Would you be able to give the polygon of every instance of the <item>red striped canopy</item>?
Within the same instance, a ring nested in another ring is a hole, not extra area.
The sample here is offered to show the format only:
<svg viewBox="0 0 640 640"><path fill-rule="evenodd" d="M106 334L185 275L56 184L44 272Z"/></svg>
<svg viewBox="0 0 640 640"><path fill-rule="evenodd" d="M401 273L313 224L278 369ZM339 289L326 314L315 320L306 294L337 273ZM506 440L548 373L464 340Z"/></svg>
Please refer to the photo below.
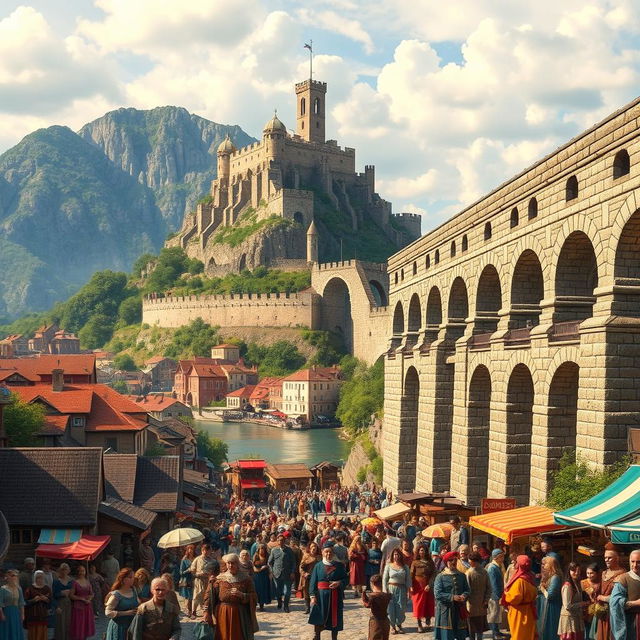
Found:
<svg viewBox="0 0 640 640"><path fill-rule="evenodd" d="M89 560L94 560L107 546L111 540L110 536L90 536L86 535L76 542L60 544L40 544L36 550L36 556L54 559Z"/></svg>

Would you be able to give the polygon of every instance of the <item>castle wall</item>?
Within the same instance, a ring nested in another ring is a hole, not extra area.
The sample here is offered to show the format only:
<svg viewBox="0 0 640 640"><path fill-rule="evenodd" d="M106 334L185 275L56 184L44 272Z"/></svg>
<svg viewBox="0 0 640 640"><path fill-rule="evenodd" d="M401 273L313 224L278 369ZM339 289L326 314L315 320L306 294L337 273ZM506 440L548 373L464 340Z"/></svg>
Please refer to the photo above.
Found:
<svg viewBox="0 0 640 640"><path fill-rule="evenodd" d="M226 296L196 296L153 298L146 298L143 303L142 322L166 328L178 328L198 318L213 326L228 327L286 327L305 326L313 329L319 326L319 299L317 295L307 292L286 294L241 294Z"/></svg>
<svg viewBox="0 0 640 640"><path fill-rule="evenodd" d="M640 426L640 391L634 381L640 376L640 194L640 101L636 101L571 141L389 259L390 307L394 312L386 333L391 343L385 369L385 447L384 484L395 491L448 490L473 506L483 497L515 497L521 505L546 499L550 479L564 451L574 450L597 468L615 461L626 451L628 428ZM417 405L419 422L411 411Z"/></svg>

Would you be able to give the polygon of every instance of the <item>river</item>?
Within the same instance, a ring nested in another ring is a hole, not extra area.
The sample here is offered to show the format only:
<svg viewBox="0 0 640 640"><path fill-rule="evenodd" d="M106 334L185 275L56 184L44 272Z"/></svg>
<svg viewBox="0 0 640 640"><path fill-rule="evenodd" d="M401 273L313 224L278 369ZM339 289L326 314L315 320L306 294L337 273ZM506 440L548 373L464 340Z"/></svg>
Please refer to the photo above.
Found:
<svg viewBox="0 0 640 640"><path fill-rule="evenodd" d="M230 422L226 423L198 420L196 424L197 428L205 431L213 437L223 440L228 446L228 460L232 461L241 458L261 458L272 463L303 463L310 467L322 461L340 462L346 459L349 451L348 443L339 438L340 429L329 429L287 430L256 424L241 422Z"/></svg>

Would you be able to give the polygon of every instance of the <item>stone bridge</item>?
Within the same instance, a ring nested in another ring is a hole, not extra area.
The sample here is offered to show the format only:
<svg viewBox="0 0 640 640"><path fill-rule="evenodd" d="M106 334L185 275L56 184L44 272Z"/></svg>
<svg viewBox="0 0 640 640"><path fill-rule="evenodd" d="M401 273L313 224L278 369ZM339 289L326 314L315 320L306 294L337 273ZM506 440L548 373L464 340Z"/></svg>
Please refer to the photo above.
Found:
<svg viewBox="0 0 640 640"><path fill-rule="evenodd" d="M311 286L321 298L320 328L337 332L343 336L346 346L352 354L370 364L374 363L386 350L388 345L388 328L390 321L388 303L389 282L386 264L371 263L354 260L312 265Z"/></svg>
<svg viewBox="0 0 640 640"><path fill-rule="evenodd" d="M514 497L520 505L545 500L550 478L564 452L575 451L595 467L614 462L626 451L629 428L640 427L640 109L638 99L501 186L389 260L390 305L394 312L387 329L391 344L385 364L384 484L395 491L449 491L473 506L483 497Z"/></svg>

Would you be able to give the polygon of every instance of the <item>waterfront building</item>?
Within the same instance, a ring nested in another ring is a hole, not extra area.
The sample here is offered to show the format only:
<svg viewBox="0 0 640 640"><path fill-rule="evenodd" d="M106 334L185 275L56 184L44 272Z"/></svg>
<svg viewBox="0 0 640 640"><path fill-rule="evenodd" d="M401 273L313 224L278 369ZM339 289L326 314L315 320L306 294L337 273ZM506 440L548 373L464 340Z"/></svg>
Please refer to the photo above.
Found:
<svg viewBox="0 0 640 640"><path fill-rule="evenodd" d="M522 505L543 501L563 453L574 450L596 468L614 462L626 453L629 430L640 425L640 274L640 100L634 101L517 175L389 259L390 299L389 347L385 359L384 485L395 491L448 491L472 506L485 497L513 497Z"/></svg>
<svg viewBox="0 0 640 640"><path fill-rule="evenodd" d="M340 371L337 367L320 368L315 366L308 369L298 371L282 379L282 411L288 416L294 418L303 418L305 422L313 422L321 416L326 417L334 417L339 397L339 389L341 384Z"/></svg>

